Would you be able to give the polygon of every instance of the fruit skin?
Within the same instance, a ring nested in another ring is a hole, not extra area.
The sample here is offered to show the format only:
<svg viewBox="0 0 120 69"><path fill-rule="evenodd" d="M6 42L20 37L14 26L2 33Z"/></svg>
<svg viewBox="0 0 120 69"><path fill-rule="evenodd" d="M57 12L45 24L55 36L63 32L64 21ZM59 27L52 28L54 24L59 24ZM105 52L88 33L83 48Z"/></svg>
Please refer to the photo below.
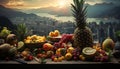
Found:
<svg viewBox="0 0 120 69"><path fill-rule="evenodd" d="M66 53L65 58L66 60L70 60L72 58L72 54L70 53Z"/></svg>
<svg viewBox="0 0 120 69"><path fill-rule="evenodd" d="M3 27L3 28L0 33L0 37L1 36L6 38L9 34L11 34L12 31L8 30L8 28L7 27Z"/></svg>
<svg viewBox="0 0 120 69"><path fill-rule="evenodd" d="M29 52L30 51L22 51L21 54L22 57L24 57L28 56Z"/></svg>
<svg viewBox="0 0 120 69"><path fill-rule="evenodd" d="M74 49L73 47L70 47L67 49L67 53L71 53L75 50Z"/></svg>
<svg viewBox="0 0 120 69"><path fill-rule="evenodd" d="M52 51L47 51L46 56L47 54L48 59L49 58L53 55L54 55L54 52Z"/></svg>
<svg viewBox="0 0 120 69"><path fill-rule="evenodd" d="M9 34L6 39L6 42L10 44L11 45L16 45L17 43L17 36L14 34Z"/></svg>
<svg viewBox="0 0 120 69"><path fill-rule="evenodd" d="M61 50L60 51L62 56L65 56L66 52L66 49L65 48L61 48Z"/></svg>
<svg viewBox="0 0 120 69"><path fill-rule="evenodd" d="M56 57L52 60L55 62L59 61L58 60L58 58Z"/></svg>
<svg viewBox="0 0 120 69"><path fill-rule="evenodd" d="M49 43L45 43L44 45L43 43L43 50L47 51L52 50L53 50L54 45L53 47L53 45Z"/></svg>
<svg viewBox="0 0 120 69"><path fill-rule="evenodd" d="M41 43L46 41L46 37L44 36L33 35L31 36L27 36L25 40L24 38L24 42L28 44L31 43Z"/></svg>
<svg viewBox="0 0 120 69"><path fill-rule="evenodd" d="M54 58L57 56L53 55L51 57L52 62L53 60L54 62Z"/></svg>
<svg viewBox="0 0 120 69"><path fill-rule="evenodd" d="M62 55L63 57L66 53L66 49L64 48L59 48L57 49L55 54L58 55Z"/></svg>
<svg viewBox="0 0 120 69"><path fill-rule="evenodd" d="M58 57L58 62L62 62L62 57Z"/></svg>
<svg viewBox="0 0 120 69"><path fill-rule="evenodd" d="M56 50L56 53L57 55L61 55L61 48L60 48Z"/></svg>
<svg viewBox="0 0 120 69"><path fill-rule="evenodd" d="M115 46L115 45L114 41L109 37L103 41L102 45L102 49L108 52L110 51L108 50L113 50Z"/></svg>
<svg viewBox="0 0 120 69"><path fill-rule="evenodd" d="M29 61L33 60L33 56L32 55L28 55L25 57L24 58L25 61Z"/></svg>
<svg viewBox="0 0 120 69"><path fill-rule="evenodd" d="M42 56L42 54L37 54L37 58L41 58Z"/></svg>
<svg viewBox="0 0 120 69"><path fill-rule="evenodd" d="M55 31L51 31L49 34L50 37L56 37L60 35L60 34L59 30L53 30Z"/></svg>
<svg viewBox="0 0 120 69"><path fill-rule="evenodd" d="M66 59L65 58L65 56L61 56L62 60Z"/></svg>
<svg viewBox="0 0 120 69"><path fill-rule="evenodd" d="M17 52L17 48L12 46L9 44L5 43L5 44L0 45L0 58L3 59L7 57L12 58L14 58Z"/></svg>
<svg viewBox="0 0 120 69"><path fill-rule="evenodd" d="M83 55L79 55L79 59L83 61L85 60L85 57Z"/></svg>

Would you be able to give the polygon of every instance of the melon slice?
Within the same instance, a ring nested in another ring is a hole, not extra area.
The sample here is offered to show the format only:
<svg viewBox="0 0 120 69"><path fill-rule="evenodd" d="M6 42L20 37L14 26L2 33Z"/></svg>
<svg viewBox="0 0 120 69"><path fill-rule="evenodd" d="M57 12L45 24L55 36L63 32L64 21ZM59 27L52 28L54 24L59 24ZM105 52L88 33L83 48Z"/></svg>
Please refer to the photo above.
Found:
<svg viewBox="0 0 120 69"><path fill-rule="evenodd" d="M85 47L84 49L83 47L82 53L86 59L87 60L92 60L96 54L97 51L95 51L97 50L91 47Z"/></svg>

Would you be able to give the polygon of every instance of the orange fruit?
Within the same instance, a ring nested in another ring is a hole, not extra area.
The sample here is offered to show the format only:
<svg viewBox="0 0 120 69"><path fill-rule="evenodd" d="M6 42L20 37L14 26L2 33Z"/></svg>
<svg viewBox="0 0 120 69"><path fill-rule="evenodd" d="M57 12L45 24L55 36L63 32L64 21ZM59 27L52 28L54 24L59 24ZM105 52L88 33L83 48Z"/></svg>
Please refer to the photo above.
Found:
<svg viewBox="0 0 120 69"><path fill-rule="evenodd" d="M58 61L58 58L55 57L53 61L56 62Z"/></svg>
<svg viewBox="0 0 120 69"><path fill-rule="evenodd" d="M30 53L28 51L24 51L20 54L24 57L26 56Z"/></svg>
<svg viewBox="0 0 120 69"><path fill-rule="evenodd" d="M62 57L59 57L58 60L60 63L62 61Z"/></svg>
<svg viewBox="0 0 120 69"><path fill-rule="evenodd" d="M57 36L55 37L59 36L60 32L57 30L54 31L54 36Z"/></svg>
<svg viewBox="0 0 120 69"><path fill-rule="evenodd" d="M66 58L63 56L61 56L62 60L64 60Z"/></svg>

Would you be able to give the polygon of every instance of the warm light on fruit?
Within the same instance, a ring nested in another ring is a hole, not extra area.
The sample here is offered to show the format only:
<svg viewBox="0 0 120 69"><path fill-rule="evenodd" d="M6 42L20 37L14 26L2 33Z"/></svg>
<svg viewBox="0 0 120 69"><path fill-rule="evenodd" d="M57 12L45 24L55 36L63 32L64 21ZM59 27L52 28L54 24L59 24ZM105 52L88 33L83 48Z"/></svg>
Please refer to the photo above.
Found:
<svg viewBox="0 0 120 69"><path fill-rule="evenodd" d="M44 45L43 43L43 49L46 51L53 50L53 45L49 43L45 43Z"/></svg>
<svg viewBox="0 0 120 69"><path fill-rule="evenodd" d="M74 48L73 47L69 47L67 50L68 53L72 53L74 50Z"/></svg>
<svg viewBox="0 0 120 69"><path fill-rule="evenodd" d="M38 43L45 42L46 41L46 37L44 36L33 35L31 36L27 36L25 40L24 38L24 42L27 43Z"/></svg>
<svg viewBox="0 0 120 69"><path fill-rule="evenodd" d="M53 30L55 31L51 31L49 34L50 37L56 37L60 35L60 34L59 30Z"/></svg>
<svg viewBox="0 0 120 69"><path fill-rule="evenodd" d="M70 60L72 58L72 54L70 53L66 53L65 58L66 60Z"/></svg>
<svg viewBox="0 0 120 69"><path fill-rule="evenodd" d="M115 45L114 41L110 38L109 37L103 41L102 45L102 49L104 49L106 51L113 50L113 49Z"/></svg>

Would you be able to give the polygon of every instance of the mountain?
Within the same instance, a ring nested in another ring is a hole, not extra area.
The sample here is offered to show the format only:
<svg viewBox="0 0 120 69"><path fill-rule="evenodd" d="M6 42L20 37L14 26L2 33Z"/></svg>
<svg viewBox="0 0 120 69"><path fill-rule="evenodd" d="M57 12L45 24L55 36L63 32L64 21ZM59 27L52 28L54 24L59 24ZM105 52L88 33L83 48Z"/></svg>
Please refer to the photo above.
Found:
<svg viewBox="0 0 120 69"><path fill-rule="evenodd" d="M34 14L28 14L18 11L8 8L4 7L5 6L0 5L0 16L5 16L9 18L14 17L24 17L33 16L37 16Z"/></svg>
<svg viewBox="0 0 120 69"><path fill-rule="evenodd" d="M88 10L87 8L88 12L87 10L88 14L87 12L88 17L90 17L94 18L95 17L96 18L97 16L97 18L105 16L101 14L103 14L103 12L110 12L108 11L116 6L112 3L97 3L94 5L88 5ZM115 9L115 11L116 11L116 10Z"/></svg>
<svg viewBox="0 0 120 69"><path fill-rule="evenodd" d="M97 3L94 5L84 4L88 6L87 11L87 16L91 18L92 18L107 17L105 16L109 17L110 15L109 14L111 13L111 16L115 17L115 15L118 15L114 12L118 12L120 11L114 8L118 7L113 3L111 2L107 3L106 2L102 3ZM57 7L52 7L40 8L36 9L22 10L23 11L29 13L37 13L35 14L40 13L46 13L58 16L72 16L72 11L70 6L61 8ZM113 14L110 12L111 10L115 13Z"/></svg>
<svg viewBox="0 0 120 69"><path fill-rule="evenodd" d="M61 8L57 7L53 7L49 6L51 7L40 8L34 9L29 9L27 10L23 9L20 11L27 13L36 13L34 14L41 13L46 13L58 16L71 16L72 15L71 12L71 8L69 7L63 7ZM62 10L62 11L61 12L61 10Z"/></svg>
<svg viewBox="0 0 120 69"><path fill-rule="evenodd" d="M113 17L117 19L120 19L120 6L119 6L109 9L106 13L106 11L101 14L100 16L103 17Z"/></svg>
<svg viewBox="0 0 120 69"><path fill-rule="evenodd" d="M4 16L0 16L0 31L4 28L2 27L7 27L8 29L12 31L12 33L14 33L16 28L16 27L8 18Z"/></svg>
<svg viewBox="0 0 120 69"><path fill-rule="evenodd" d="M12 10L14 9L7 8L1 5L0 6L0 30L4 29L3 28L3 27L7 27L9 29L14 33L15 29L16 29L16 25L11 21L11 18L20 17L29 17L38 16L34 14L28 14L18 11Z"/></svg>

